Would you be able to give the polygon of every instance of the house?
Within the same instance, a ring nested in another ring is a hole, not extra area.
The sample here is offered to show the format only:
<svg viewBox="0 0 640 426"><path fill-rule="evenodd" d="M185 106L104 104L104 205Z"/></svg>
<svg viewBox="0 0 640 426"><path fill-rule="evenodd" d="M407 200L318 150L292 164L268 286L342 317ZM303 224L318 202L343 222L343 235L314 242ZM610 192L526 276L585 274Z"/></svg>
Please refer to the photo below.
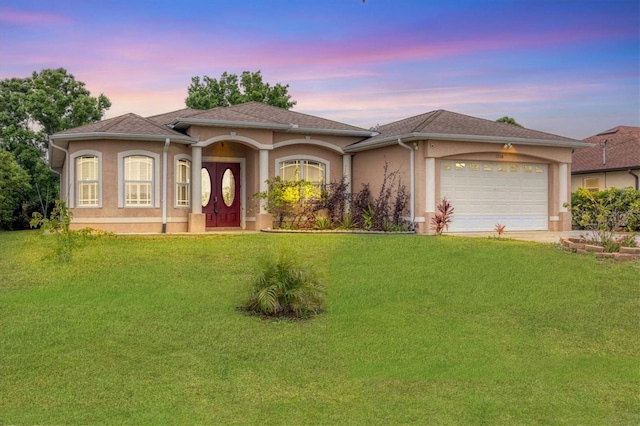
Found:
<svg viewBox="0 0 640 426"><path fill-rule="evenodd" d="M591 147L577 151L573 154L572 163L572 177L571 182L572 192L581 187L592 190L603 190L613 188L621 188L630 187L639 190L640 162L640 127L624 126L618 126L604 132L589 137L584 141L591 143Z"/></svg>
<svg viewBox="0 0 640 426"><path fill-rule="evenodd" d="M374 194L382 183L384 165L397 172L412 194L407 217L421 234L431 232L429 223L440 200L446 196L455 209L452 232L492 230L496 223L506 224L508 230L570 230L570 213L564 205L569 199L571 150L591 145L572 139L442 110L435 111L382 126L374 131L254 102L202 111L188 108L150 117L128 114L57 133L50 137L50 168L61 175L61 193L73 214L72 228L90 227L116 232L201 232L218 229L264 229L273 225L264 205L253 197L254 193L268 190L266 180L277 175L289 180L295 176L320 184L336 182L344 177L354 193L368 182Z"/></svg>

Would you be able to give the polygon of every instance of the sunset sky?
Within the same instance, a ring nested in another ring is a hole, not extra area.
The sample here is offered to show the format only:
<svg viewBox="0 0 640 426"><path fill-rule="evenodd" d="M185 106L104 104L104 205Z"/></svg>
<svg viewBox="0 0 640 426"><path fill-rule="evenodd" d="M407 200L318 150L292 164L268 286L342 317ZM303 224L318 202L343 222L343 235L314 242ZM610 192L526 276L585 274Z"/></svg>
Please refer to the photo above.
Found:
<svg viewBox="0 0 640 426"><path fill-rule="evenodd" d="M113 102L107 118L131 112L146 116L182 108L192 76L218 77L224 72L261 71L266 82L289 84L289 92L297 103L294 110L367 128L441 108L493 120L507 115L529 128L580 139L619 125L640 126L640 0L366 0L249 0L170 1L104 0L66 1L0 0L0 79L29 76L35 70L63 67L85 84L94 96L103 93Z"/></svg>

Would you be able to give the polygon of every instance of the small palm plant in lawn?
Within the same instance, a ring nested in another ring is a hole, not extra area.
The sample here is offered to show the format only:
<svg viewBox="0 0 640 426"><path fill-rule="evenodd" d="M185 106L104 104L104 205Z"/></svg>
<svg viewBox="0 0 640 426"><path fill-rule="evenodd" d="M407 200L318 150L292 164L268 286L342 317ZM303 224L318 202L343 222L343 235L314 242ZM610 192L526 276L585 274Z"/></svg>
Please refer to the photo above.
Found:
<svg viewBox="0 0 640 426"><path fill-rule="evenodd" d="M255 280L250 298L243 308L253 314L272 317L307 318L326 310L326 287L315 272L289 255L281 254L276 261L267 261Z"/></svg>

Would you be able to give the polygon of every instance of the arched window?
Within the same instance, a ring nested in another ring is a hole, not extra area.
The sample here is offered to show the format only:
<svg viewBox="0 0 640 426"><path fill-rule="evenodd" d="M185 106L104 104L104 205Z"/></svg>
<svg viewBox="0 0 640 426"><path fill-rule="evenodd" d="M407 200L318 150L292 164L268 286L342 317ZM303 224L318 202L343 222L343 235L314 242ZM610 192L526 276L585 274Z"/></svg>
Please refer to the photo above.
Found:
<svg viewBox="0 0 640 426"><path fill-rule="evenodd" d="M292 159L279 162L279 175L282 179L287 181L292 180L305 180L310 182L317 186L321 186L325 183L326 169L326 164L322 162L318 161L303 159Z"/></svg>

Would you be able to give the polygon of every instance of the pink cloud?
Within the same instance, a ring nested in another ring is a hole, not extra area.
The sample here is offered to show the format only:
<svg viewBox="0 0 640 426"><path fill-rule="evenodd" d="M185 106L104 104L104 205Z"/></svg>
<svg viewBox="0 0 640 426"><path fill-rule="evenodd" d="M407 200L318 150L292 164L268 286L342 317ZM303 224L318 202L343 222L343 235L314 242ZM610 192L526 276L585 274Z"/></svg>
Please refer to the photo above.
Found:
<svg viewBox="0 0 640 426"><path fill-rule="evenodd" d="M11 24L26 25L30 26L37 25L48 25L67 24L72 22L70 18L59 14L28 11L26 11L4 8L0 8L0 22L3 22Z"/></svg>

